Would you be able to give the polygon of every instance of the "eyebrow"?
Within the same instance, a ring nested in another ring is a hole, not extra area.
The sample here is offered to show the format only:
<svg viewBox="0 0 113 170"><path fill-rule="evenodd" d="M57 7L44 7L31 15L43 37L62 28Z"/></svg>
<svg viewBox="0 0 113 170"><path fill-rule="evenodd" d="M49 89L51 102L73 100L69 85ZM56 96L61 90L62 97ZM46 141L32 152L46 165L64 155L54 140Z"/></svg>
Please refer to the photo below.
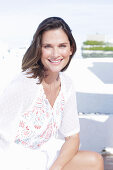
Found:
<svg viewBox="0 0 113 170"><path fill-rule="evenodd" d="M53 45L50 43L43 43L42 46L45 45ZM63 43L59 43L59 45L66 44L68 44L68 42L61 42Z"/></svg>

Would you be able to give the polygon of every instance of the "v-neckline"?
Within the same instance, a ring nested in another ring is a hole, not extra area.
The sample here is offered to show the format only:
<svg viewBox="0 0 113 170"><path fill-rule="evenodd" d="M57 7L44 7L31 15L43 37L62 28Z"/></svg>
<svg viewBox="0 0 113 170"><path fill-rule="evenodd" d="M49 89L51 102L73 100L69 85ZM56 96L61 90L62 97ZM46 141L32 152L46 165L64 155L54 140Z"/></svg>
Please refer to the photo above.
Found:
<svg viewBox="0 0 113 170"><path fill-rule="evenodd" d="M54 110L56 104L58 99L59 99L60 93L61 95L62 86L62 82L60 74L59 73L60 81L60 90L54 102L53 106L51 105L45 93L44 87L43 86L41 82L40 86L41 84L41 87L44 97L48 103L51 109Z"/></svg>

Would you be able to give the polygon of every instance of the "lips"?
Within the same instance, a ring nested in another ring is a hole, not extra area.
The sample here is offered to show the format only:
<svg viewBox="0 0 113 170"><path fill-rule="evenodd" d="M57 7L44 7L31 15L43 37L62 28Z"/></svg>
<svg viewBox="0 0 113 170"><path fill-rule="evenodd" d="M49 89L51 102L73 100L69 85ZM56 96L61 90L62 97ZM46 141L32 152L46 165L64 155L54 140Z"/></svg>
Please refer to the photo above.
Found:
<svg viewBox="0 0 113 170"><path fill-rule="evenodd" d="M49 61L50 62L54 64L58 64L63 60L61 59L48 59Z"/></svg>

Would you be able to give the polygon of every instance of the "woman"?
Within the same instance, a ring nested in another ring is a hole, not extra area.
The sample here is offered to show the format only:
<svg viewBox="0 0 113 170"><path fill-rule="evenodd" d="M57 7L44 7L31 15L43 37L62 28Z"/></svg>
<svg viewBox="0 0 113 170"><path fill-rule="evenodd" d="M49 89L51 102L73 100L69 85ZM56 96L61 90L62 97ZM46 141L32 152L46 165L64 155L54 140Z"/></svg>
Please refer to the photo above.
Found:
<svg viewBox="0 0 113 170"><path fill-rule="evenodd" d="M69 27L64 20L58 17L51 17L44 20L39 26L34 36L31 44L24 56L22 62L22 68L23 72L14 80L2 96L0 102L1 117L0 124L1 143L2 147L7 145L8 152L3 150L3 153L8 153L9 157L12 152L18 159L20 163L15 167L25 170L29 169L36 170L34 169L47 170L45 169L54 170L103 170L103 159L98 153L85 151L79 151L79 132L80 130L78 117L76 103L76 93L70 79L62 73L68 66L76 50L76 44ZM7 165L12 167L12 162L11 158ZM64 137L65 141L59 139ZM6 160L5 154L4 155Z"/></svg>

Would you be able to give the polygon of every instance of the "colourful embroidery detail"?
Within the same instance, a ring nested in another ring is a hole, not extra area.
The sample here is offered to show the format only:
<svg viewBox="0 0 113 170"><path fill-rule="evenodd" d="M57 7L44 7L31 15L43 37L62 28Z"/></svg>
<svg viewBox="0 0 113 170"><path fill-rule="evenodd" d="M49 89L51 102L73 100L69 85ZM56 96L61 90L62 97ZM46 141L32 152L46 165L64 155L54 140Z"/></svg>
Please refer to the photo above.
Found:
<svg viewBox="0 0 113 170"><path fill-rule="evenodd" d="M52 136L57 134L59 128L61 123L64 106L64 98L62 93L58 96L59 98L56 103L55 108L51 108L51 107L44 94L42 90L40 96L41 97L38 97L34 105L30 110L23 114L19 123L19 126L17 134L15 141L16 143L21 144L25 146L30 148L35 149L39 148L42 144L48 141L51 137Z"/></svg>

